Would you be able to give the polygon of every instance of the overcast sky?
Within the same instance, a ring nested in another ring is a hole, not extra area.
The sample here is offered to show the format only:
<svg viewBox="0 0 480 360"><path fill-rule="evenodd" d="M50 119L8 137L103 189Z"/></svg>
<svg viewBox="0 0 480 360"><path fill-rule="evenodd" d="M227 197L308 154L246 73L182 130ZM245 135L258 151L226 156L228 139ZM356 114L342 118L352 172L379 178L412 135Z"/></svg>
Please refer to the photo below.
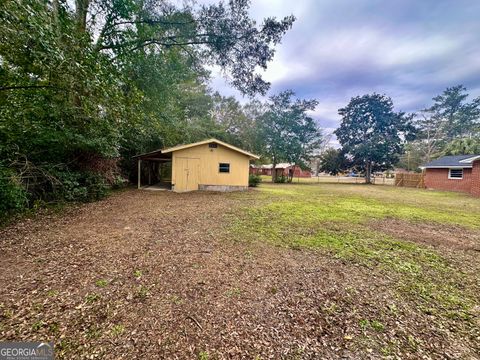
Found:
<svg viewBox="0 0 480 360"><path fill-rule="evenodd" d="M251 16L259 21L268 16L282 17L293 13L297 19L291 30L286 34L266 72L263 77L272 83L269 95L291 88L300 98L316 98L320 103L313 116L326 131L331 131L337 127L340 120L336 110L348 103L351 97L368 93L377 92L391 96L397 109L409 112L418 110L429 105L432 97L442 92L446 87L464 83L470 94L476 96L480 95L480 0L252 0ZM215 75L211 86L225 95L234 95L241 100L241 95L229 86L219 75Z"/></svg>

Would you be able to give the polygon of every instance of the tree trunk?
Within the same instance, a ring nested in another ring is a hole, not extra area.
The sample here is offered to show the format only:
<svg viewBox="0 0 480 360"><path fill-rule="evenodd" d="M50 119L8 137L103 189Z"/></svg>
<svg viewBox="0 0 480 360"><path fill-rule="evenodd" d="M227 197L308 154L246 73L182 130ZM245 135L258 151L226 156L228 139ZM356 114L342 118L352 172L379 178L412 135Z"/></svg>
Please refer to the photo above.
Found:
<svg viewBox="0 0 480 360"><path fill-rule="evenodd" d="M367 160L366 167L365 178L366 184L371 184L371 161L369 160Z"/></svg>
<svg viewBox="0 0 480 360"><path fill-rule="evenodd" d="M294 165L290 167L288 175L288 182L293 182L293 179L296 165L294 163Z"/></svg>
<svg viewBox="0 0 480 360"><path fill-rule="evenodd" d="M52 9L54 25L55 31L57 37L57 41L61 39L61 34L60 15L60 5L59 0L53 0L52 5Z"/></svg>
<svg viewBox="0 0 480 360"><path fill-rule="evenodd" d="M275 183L277 179L276 166L276 164L275 157L273 158L272 167L272 182Z"/></svg>
<svg viewBox="0 0 480 360"><path fill-rule="evenodd" d="M88 9L90 0L77 0L75 1L76 5L75 16L76 16L77 30L81 33L85 33L86 31L86 26Z"/></svg>

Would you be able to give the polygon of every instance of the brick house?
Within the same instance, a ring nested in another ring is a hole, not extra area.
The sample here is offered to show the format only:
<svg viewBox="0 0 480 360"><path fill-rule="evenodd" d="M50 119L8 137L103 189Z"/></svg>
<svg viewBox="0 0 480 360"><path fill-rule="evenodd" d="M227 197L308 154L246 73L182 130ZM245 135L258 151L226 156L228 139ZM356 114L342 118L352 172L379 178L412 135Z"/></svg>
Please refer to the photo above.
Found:
<svg viewBox="0 0 480 360"><path fill-rule="evenodd" d="M480 197L480 155L459 155L457 156L445 156L430 162L421 167L425 172L425 186L428 188L449 191L465 192Z"/></svg>
<svg viewBox="0 0 480 360"><path fill-rule="evenodd" d="M287 177L288 176L293 177L308 178L312 176L311 171L307 170L303 170L297 165L286 163L279 163L274 167L278 177L283 176ZM250 174L266 175L271 176L272 172L273 164L268 164L266 165L261 165L257 166L253 165L250 166Z"/></svg>
<svg viewBox="0 0 480 360"><path fill-rule="evenodd" d="M266 175L271 176L272 174L272 164L264 165L257 165L251 164L250 167L250 174L262 175Z"/></svg>

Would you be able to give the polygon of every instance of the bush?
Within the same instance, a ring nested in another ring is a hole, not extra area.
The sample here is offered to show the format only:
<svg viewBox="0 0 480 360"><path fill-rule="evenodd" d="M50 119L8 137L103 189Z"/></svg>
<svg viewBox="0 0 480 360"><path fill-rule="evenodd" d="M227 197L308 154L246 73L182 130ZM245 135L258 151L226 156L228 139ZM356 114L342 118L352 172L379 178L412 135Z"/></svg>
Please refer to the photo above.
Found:
<svg viewBox="0 0 480 360"><path fill-rule="evenodd" d="M116 175L111 182L110 187L113 189L119 189L127 186L129 182L128 181L127 179L119 175Z"/></svg>
<svg viewBox="0 0 480 360"><path fill-rule="evenodd" d="M54 197L59 198L62 200L71 201L77 201L86 202L100 199L106 196L110 187L102 176L94 173L74 171L56 171L54 175L60 183L54 190Z"/></svg>
<svg viewBox="0 0 480 360"><path fill-rule="evenodd" d="M289 179L289 178L285 176L282 174L281 176L277 176L275 180L275 183L285 183L290 180Z"/></svg>
<svg viewBox="0 0 480 360"><path fill-rule="evenodd" d="M110 188L115 187L122 187L126 181L119 176L114 178L111 185L103 175L87 171L72 171L65 167L61 168L41 167L34 166L29 163L22 166L22 178L16 169L4 167L0 166L0 223L4 222L10 216L31 208L35 209L46 206L50 203L61 202L87 202L102 199L108 194Z"/></svg>
<svg viewBox="0 0 480 360"><path fill-rule="evenodd" d="M13 172L6 169L0 169L0 217L4 217L14 212L20 211L27 207L28 203L28 195L24 188L19 180L15 177Z"/></svg>
<svg viewBox="0 0 480 360"><path fill-rule="evenodd" d="M260 175L252 174L250 174L249 177L249 187L257 187L258 185L262 180Z"/></svg>

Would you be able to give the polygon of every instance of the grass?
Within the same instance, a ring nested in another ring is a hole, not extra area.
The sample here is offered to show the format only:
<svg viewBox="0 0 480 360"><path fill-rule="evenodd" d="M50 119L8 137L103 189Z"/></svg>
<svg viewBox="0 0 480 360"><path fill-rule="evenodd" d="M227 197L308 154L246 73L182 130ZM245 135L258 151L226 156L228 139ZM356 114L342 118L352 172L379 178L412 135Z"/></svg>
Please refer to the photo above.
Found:
<svg viewBox="0 0 480 360"><path fill-rule="evenodd" d="M104 279L100 279L95 282L96 286L102 288L107 286L108 285L108 281Z"/></svg>
<svg viewBox="0 0 480 360"><path fill-rule="evenodd" d="M147 298L149 294L149 288L145 286L141 285L137 288L137 289L135 293L135 297L139 299L143 300Z"/></svg>
<svg viewBox="0 0 480 360"><path fill-rule="evenodd" d="M209 353L206 351L201 351L198 355L198 359L201 360L208 360L209 358Z"/></svg>
<svg viewBox="0 0 480 360"><path fill-rule="evenodd" d="M45 324L42 320L38 320L40 321L36 321L32 326L32 330L34 331L37 331L44 327L45 325Z"/></svg>
<svg viewBox="0 0 480 360"><path fill-rule="evenodd" d="M225 294L229 297L237 297L241 296L242 292L242 290L238 288L230 288L232 289L228 289Z"/></svg>
<svg viewBox="0 0 480 360"><path fill-rule="evenodd" d="M118 337L124 333L125 329L125 327L123 325L119 324L112 326L111 332L110 332L113 337Z"/></svg>
<svg viewBox="0 0 480 360"><path fill-rule="evenodd" d="M102 329L97 325L92 325L85 330L85 337L88 339L97 339L101 337L102 333Z"/></svg>
<svg viewBox="0 0 480 360"><path fill-rule="evenodd" d="M364 331L370 328L378 332L382 332L385 330L385 326L379 321L375 320L370 320L372 321L365 319L361 319L359 323L360 326Z"/></svg>
<svg viewBox="0 0 480 360"><path fill-rule="evenodd" d="M425 221L464 226L471 228L480 228L480 222L478 218L480 207L479 201L462 194L433 192L429 191L385 186L351 185L334 185L330 184L312 185L277 185L263 184L261 190L271 201L258 208L252 209L251 216L280 216L282 223L300 223L307 226L319 222L336 222L361 223L372 219L395 218L412 221Z"/></svg>
<svg viewBox="0 0 480 360"><path fill-rule="evenodd" d="M465 274L454 266L439 253L430 247L396 238L371 227L372 220L398 219L413 227L423 224L434 224L464 228L473 231L479 229L480 201L461 194L382 186L322 184L318 185L274 184L262 184L258 192L250 193L251 201L233 222L232 230L238 239L267 242L279 246L299 249L303 248L319 250L338 258L394 275L396 279L396 291L402 296L409 296L425 312L457 319L470 319L472 310L478 303L474 289L466 289L464 285Z"/></svg>
<svg viewBox="0 0 480 360"><path fill-rule="evenodd" d="M324 183L347 184L361 184L365 183L365 177L354 177L338 176L320 175L322 176L314 177L316 176L301 178L295 177L291 180L293 184L313 184ZM378 177L373 180L378 184L393 185L394 183L394 178L382 178ZM265 175L260 175L261 179L263 183L272 183L272 177Z"/></svg>
<svg viewBox="0 0 480 360"><path fill-rule="evenodd" d="M102 297L98 294L96 293L86 294L85 299L86 303L91 304L99 300Z"/></svg>

